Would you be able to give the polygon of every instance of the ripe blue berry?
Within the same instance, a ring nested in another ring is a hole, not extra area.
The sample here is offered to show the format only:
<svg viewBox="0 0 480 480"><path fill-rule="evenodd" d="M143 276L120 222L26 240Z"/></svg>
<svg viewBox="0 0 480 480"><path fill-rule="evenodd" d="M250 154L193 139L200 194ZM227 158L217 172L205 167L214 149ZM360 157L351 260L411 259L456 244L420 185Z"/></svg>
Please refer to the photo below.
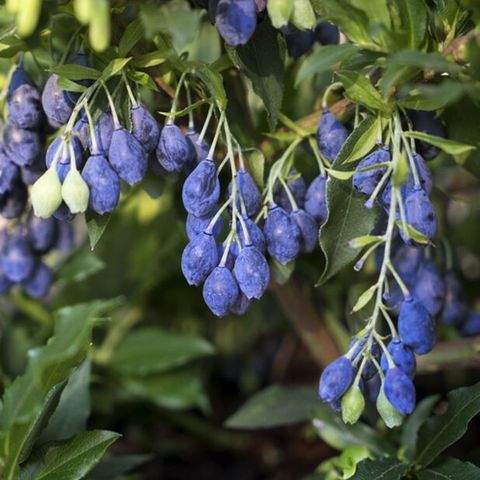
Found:
<svg viewBox="0 0 480 480"><path fill-rule="evenodd" d="M9 88L7 97L9 120L19 128L28 129L37 127L42 118L41 99L40 94L38 90L21 66L19 66L13 76ZM19 84L19 77L15 78L16 74L20 69L22 70L24 78Z"/></svg>
<svg viewBox="0 0 480 480"><path fill-rule="evenodd" d="M167 124L161 131L159 142L156 148L156 157L163 168L168 172L180 172L188 163L190 156L190 149L187 141L181 130L175 124Z"/></svg>
<svg viewBox="0 0 480 480"><path fill-rule="evenodd" d="M215 25L221 35L227 44L234 46L242 45L246 44L253 34L255 30L257 21L257 16L255 0L220 0L217 5L215 19Z"/></svg>
<svg viewBox="0 0 480 480"><path fill-rule="evenodd" d="M0 268L2 268L5 275L12 282L17 283L21 282L29 277L33 271L35 264L35 258L31 250L25 230L17 229L17 231L12 235L8 237L0 255Z"/></svg>
<svg viewBox="0 0 480 480"><path fill-rule="evenodd" d="M42 145L39 133L35 131L19 128L8 121L4 128L3 133L4 148L11 160L13 162L19 166L31 165L34 161L41 153Z"/></svg>
<svg viewBox="0 0 480 480"><path fill-rule="evenodd" d="M288 55L294 59L298 59L302 55L307 52L311 49L315 41L315 32L312 30L301 30L297 29L294 25L290 24L280 30L284 35L286 43Z"/></svg>
<svg viewBox="0 0 480 480"><path fill-rule="evenodd" d="M58 87L59 76L53 73L48 79L44 87L41 100L43 109L52 126L57 127L66 124L73 110L73 105L67 96L65 91Z"/></svg>
<svg viewBox="0 0 480 480"><path fill-rule="evenodd" d="M328 213L326 199L326 189L327 175L318 175L309 186L306 193L304 207L305 211L314 217L319 225L323 224L327 217Z"/></svg>
<svg viewBox="0 0 480 480"><path fill-rule="evenodd" d="M384 166L368 170L369 171L360 172L360 170L390 161L391 159L389 150L384 147L375 150L362 160L359 163L356 168L357 173L354 174L352 180L354 188L359 192L366 195L371 195L388 167Z"/></svg>
<svg viewBox="0 0 480 480"><path fill-rule="evenodd" d="M460 331L461 335L466 337L475 336L480 334L480 314L473 312L468 317L464 324L461 326Z"/></svg>
<svg viewBox="0 0 480 480"><path fill-rule="evenodd" d="M56 240L57 234L57 222L54 218L42 219L36 216L31 213L28 218L27 225L28 238L31 246L34 251L43 254L49 251L53 246Z"/></svg>
<svg viewBox="0 0 480 480"><path fill-rule="evenodd" d="M4 194L0 196L0 212L3 217L7 219L12 219L19 218L22 214L26 205L28 197L27 187L18 179L15 184L11 191Z"/></svg>
<svg viewBox="0 0 480 480"><path fill-rule="evenodd" d="M409 347L416 353L420 355L428 353L434 346L436 338L436 326L428 310L415 298L411 297L404 301L400 308L398 323L399 334L405 345Z"/></svg>
<svg viewBox="0 0 480 480"><path fill-rule="evenodd" d="M20 168L20 175L22 182L26 185L33 185L42 175L46 171L44 159L39 155L32 165L28 165Z"/></svg>
<svg viewBox="0 0 480 480"><path fill-rule="evenodd" d="M65 165L70 165L71 161L71 151L68 145L72 145L77 167L78 168L80 167L82 158L82 145L80 141L77 137L72 136L68 142L63 136L58 136L48 147L45 158L45 163L48 169L56 157L58 163Z"/></svg>
<svg viewBox="0 0 480 480"><path fill-rule="evenodd" d="M319 395L322 400L328 403L333 402L341 398L343 394L347 391L352 382L354 373L351 361L346 356L341 356L327 366L321 374L319 388Z"/></svg>
<svg viewBox="0 0 480 480"><path fill-rule="evenodd" d="M89 126L88 119L84 114L76 123L74 127L74 131L83 149L87 149L89 147L90 135L90 130Z"/></svg>
<svg viewBox="0 0 480 480"><path fill-rule="evenodd" d="M244 222L249 234L251 244L259 250L264 255L266 251L265 238L264 234L261 229L254 221L249 218L244 218ZM238 238L242 247L246 245L245 237L243 229L239 221L237 225L237 232ZM238 250L236 243L232 245L232 249L236 252Z"/></svg>
<svg viewBox="0 0 480 480"><path fill-rule="evenodd" d="M412 122L414 130L426 133L428 134L445 138L446 136L445 128L440 120L433 111L410 110L408 114ZM416 147L419 152L427 161L431 160L439 155L440 149L424 141L416 140Z"/></svg>
<svg viewBox="0 0 480 480"><path fill-rule="evenodd" d="M191 240L201 233L205 231L209 225L215 214L217 210L215 210L204 216L198 217L190 213L187 215L186 226L186 230L189 240ZM222 228L222 220L220 216L216 222L213 228L212 232L215 237L217 237L220 235Z"/></svg>
<svg viewBox="0 0 480 480"><path fill-rule="evenodd" d="M296 169L292 168L289 173L289 177L294 177L287 180L287 186L295 200L295 202L299 208L303 208L307 189L305 181L298 173ZM292 204L284 187L280 185L274 196L275 203L289 213L292 211Z"/></svg>
<svg viewBox="0 0 480 480"><path fill-rule="evenodd" d="M52 283L52 273L50 269L42 262L38 261L34 269L31 274L27 279L22 282L22 286L26 293L32 297L37 299L45 297L47 295Z"/></svg>
<svg viewBox="0 0 480 480"><path fill-rule="evenodd" d="M270 256L282 264L286 264L294 259L298 254L300 250L300 241L301 233L298 226L286 211L274 204L270 208L268 212L264 227L264 232L268 251Z"/></svg>
<svg viewBox="0 0 480 480"><path fill-rule="evenodd" d="M445 293L445 288L443 280L438 271L433 261L429 259L423 261L419 267L410 288L412 294L429 312L434 317L440 313L444 301Z"/></svg>
<svg viewBox="0 0 480 480"><path fill-rule="evenodd" d="M144 105L135 105L131 111L132 133L142 145L147 153L154 151L158 143L160 134L160 129L158 123L149 111Z"/></svg>
<svg viewBox="0 0 480 480"><path fill-rule="evenodd" d="M19 176L20 172L19 168L16 164L12 162L7 154L0 148L0 195L1 195L9 191L14 187L15 183Z"/></svg>
<svg viewBox="0 0 480 480"><path fill-rule="evenodd" d="M221 317L226 315L235 303L239 295L239 289L236 281L229 269L223 266L218 266L210 273L205 281L203 289L203 297L207 305L215 315Z"/></svg>
<svg viewBox="0 0 480 480"><path fill-rule="evenodd" d="M207 158L209 151L210 147L204 140L200 140L200 136L199 133L192 129L189 129L187 133L187 137L192 143L196 155L195 162L197 163Z"/></svg>
<svg viewBox="0 0 480 480"><path fill-rule="evenodd" d="M389 352L396 367L403 371L406 375L413 379L416 369L416 359L414 354L411 349L404 344L400 338L396 337L391 340L387 348L388 352ZM386 355L383 352L381 359L381 366L384 371L387 371L389 367Z"/></svg>
<svg viewBox="0 0 480 480"><path fill-rule="evenodd" d="M445 292L443 308L442 309L441 316L443 323L447 325L458 326L465 322L469 315L468 308L464 298L462 285L453 271L448 271L444 277Z"/></svg>
<svg viewBox="0 0 480 480"><path fill-rule="evenodd" d="M411 414L415 408L416 400L416 395L415 388L411 379L401 370L397 367L388 369L385 376L384 389L385 394L388 400L394 407L398 411L403 414Z"/></svg>
<svg viewBox="0 0 480 480"><path fill-rule="evenodd" d="M315 36L317 41L322 45L335 45L339 43L339 32L338 28L334 25L325 21L320 22L315 29Z"/></svg>
<svg viewBox="0 0 480 480"><path fill-rule="evenodd" d="M419 187L415 187L412 191L407 194L405 205L406 222L430 240L433 240L437 229L437 218L434 208L425 191Z"/></svg>
<svg viewBox="0 0 480 480"><path fill-rule="evenodd" d="M117 174L111 167L106 158L102 155L91 155L87 161L82 172L82 176L88 186L90 191L89 202L89 207L97 213L102 214L113 212L118 203L120 195L120 180Z"/></svg>
<svg viewBox="0 0 480 480"><path fill-rule="evenodd" d="M317 142L320 150L329 161L333 161L336 157L348 136L348 131L336 118L333 114L327 110L324 110L319 122L316 137L317 135Z"/></svg>
<svg viewBox="0 0 480 480"><path fill-rule="evenodd" d="M97 143L97 147L96 151L93 147L91 136L88 137L88 143L91 154L100 154L107 156L109 152L112 140L112 137L115 130L114 122L113 118L111 114L107 112L102 112L96 121L93 128L95 136Z"/></svg>
<svg viewBox="0 0 480 480"><path fill-rule="evenodd" d="M368 380L366 381L365 385L365 389L366 395L372 402L376 401L379 394L382 383L381 379L379 374L378 373L372 377Z"/></svg>
<svg viewBox="0 0 480 480"><path fill-rule="evenodd" d="M186 279L189 284L197 286L203 283L218 263L219 259L218 251L214 236L203 232L190 241L184 250L182 256L181 265L182 271Z"/></svg>
<svg viewBox="0 0 480 480"><path fill-rule="evenodd" d="M252 301L252 300L248 299L243 293L244 292L240 292L236 300L233 305L232 305L230 310L233 314L238 315L244 315L251 305Z"/></svg>
<svg viewBox="0 0 480 480"><path fill-rule="evenodd" d="M308 253L312 252L315 248L317 244L318 240L318 226L314 218L308 213L301 209L297 209L292 212L291 217L299 227L301 235L300 238L300 250L303 252Z"/></svg>
<svg viewBox="0 0 480 480"><path fill-rule="evenodd" d="M401 243L395 249L392 259L392 263L396 270L402 278L407 275L414 275L421 265L423 258L423 249L416 246L411 246Z"/></svg>
<svg viewBox="0 0 480 480"><path fill-rule="evenodd" d="M187 178L183 186L182 194L182 198L185 209L190 213L198 217L206 215L214 208L218 201L220 196L220 184L218 178L216 167L213 161L209 160L202 160Z"/></svg>
<svg viewBox="0 0 480 480"><path fill-rule="evenodd" d="M254 217L260 209L261 205L261 196L258 188L250 173L242 168L238 171L237 178L237 182L238 190L243 199L246 211L246 215L249 217ZM240 199L237 198L237 207L241 210L241 204ZM229 186L229 193L232 189L231 183Z"/></svg>
<svg viewBox="0 0 480 480"><path fill-rule="evenodd" d="M128 185L133 185L141 181L145 176L148 166L148 158L146 153L142 146L139 142L129 131L124 128L119 126L114 131L110 145L108 157L111 165L121 179L125 181Z"/></svg>
<svg viewBox="0 0 480 480"><path fill-rule="evenodd" d="M234 269L234 273L241 290L246 296L249 299L255 298L258 299L262 297L268 285L270 278L270 272L268 264L262 253L255 246L245 246L240 252L235 260Z"/></svg>
<svg viewBox="0 0 480 480"><path fill-rule="evenodd" d="M67 251L71 249L74 244L74 231L72 226L70 223L63 221L57 221L57 236L54 248L61 251Z"/></svg>

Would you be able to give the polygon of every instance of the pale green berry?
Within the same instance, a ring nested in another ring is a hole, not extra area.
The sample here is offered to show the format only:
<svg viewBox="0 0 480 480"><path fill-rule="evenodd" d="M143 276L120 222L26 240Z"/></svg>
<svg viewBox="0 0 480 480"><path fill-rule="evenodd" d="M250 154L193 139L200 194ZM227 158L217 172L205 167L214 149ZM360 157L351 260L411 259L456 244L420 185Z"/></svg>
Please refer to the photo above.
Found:
<svg viewBox="0 0 480 480"><path fill-rule="evenodd" d="M42 3L42 0L23 0L23 1L16 11L17 15L16 19L17 29L18 34L22 37L26 37L32 34L37 26L40 15Z"/></svg>
<svg viewBox="0 0 480 480"><path fill-rule="evenodd" d="M377 410L383 420L385 424L388 428L393 428L401 425L403 421L403 415L395 409L393 405L389 401L385 395L383 385L377 398L376 404Z"/></svg>
<svg viewBox="0 0 480 480"><path fill-rule="evenodd" d="M91 21L89 20L93 17L94 7L94 0L74 0L74 4L73 4L75 16L80 23L86 25Z"/></svg>
<svg viewBox="0 0 480 480"><path fill-rule="evenodd" d="M267 3L267 10L273 26L278 29L287 25L293 9L294 0L269 0Z"/></svg>
<svg viewBox="0 0 480 480"><path fill-rule="evenodd" d="M94 50L101 52L105 50L110 45L111 29L110 8L110 4L109 0L93 0L93 8L90 14L89 25L89 37L90 43Z"/></svg>
<svg viewBox="0 0 480 480"><path fill-rule="evenodd" d="M342 398L341 404L342 406L342 418L345 423L353 424L357 422L361 415L365 407L365 401L363 396L358 385L353 384L347 391Z"/></svg>
<svg viewBox="0 0 480 480"><path fill-rule="evenodd" d="M55 168L50 168L38 179L32 187L30 193L31 200L35 216L42 218L50 218L60 205L62 201L62 186Z"/></svg>
<svg viewBox="0 0 480 480"><path fill-rule="evenodd" d="M294 3L293 8L290 19L291 23L300 30L313 29L316 27L317 20L312 6L309 0L295 0Z"/></svg>
<svg viewBox="0 0 480 480"><path fill-rule="evenodd" d="M62 190L62 197L68 207L73 214L85 212L88 206L89 196L90 194L88 186L76 169L70 169L63 183Z"/></svg>

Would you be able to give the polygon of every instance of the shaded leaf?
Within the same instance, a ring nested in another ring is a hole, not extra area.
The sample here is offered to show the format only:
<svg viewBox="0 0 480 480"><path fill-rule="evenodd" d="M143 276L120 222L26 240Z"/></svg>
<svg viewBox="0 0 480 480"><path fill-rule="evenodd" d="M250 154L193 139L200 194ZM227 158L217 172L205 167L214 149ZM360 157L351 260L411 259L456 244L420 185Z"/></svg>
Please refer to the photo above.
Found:
<svg viewBox="0 0 480 480"><path fill-rule="evenodd" d="M93 68L81 65L75 64L65 64L54 67L52 67L50 71L56 74L60 77L75 81L76 80L83 80L87 79L92 80L96 80L101 77L101 72Z"/></svg>
<svg viewBox="0 0 480 480"><path fill-rule="evenodd" d="M140 41L143 36L144 32L143 27L141 20L137 18L128 25L125 30L120 40L118 48L118 55L121 57L125 57L136 44Z"/></svg>
<svg viewBox="0 0 480 480"><path fill-rule="evenodd" d="M455 155L459 155L470 152L476 149L476 147L471 145L464 144L456 141L432 135L422 132L412 131L408 131L404 133L408 137L424 141L433 145L439 148L448 154Z"/></svg>
<svg viewBox="0 0 480 480"><path fill-rule="evenodd" d="M98 242L101 238L106 229L112 215L100 215L95 213L88 210L85 216L86 221L87 225L87 230L90 243L91 250L93 251Z"/></svg>
<svg viewBox="0 0 480 480"><path fill-rule="evenodd" d="M454 458L448 458L439 464L417 472L417 480L471 480L480 478L480 468L469 462L464 462Z"/></svg>
<svg viewBox="0 0 480 480"><path fill-rule="evenodd" d="M399 462L395 457L387 457L379 459L373 460L368 459L362 462L357 466L357 470L355 474L351 479L354 480L400 480L411 469L410 465Z"/></svg>

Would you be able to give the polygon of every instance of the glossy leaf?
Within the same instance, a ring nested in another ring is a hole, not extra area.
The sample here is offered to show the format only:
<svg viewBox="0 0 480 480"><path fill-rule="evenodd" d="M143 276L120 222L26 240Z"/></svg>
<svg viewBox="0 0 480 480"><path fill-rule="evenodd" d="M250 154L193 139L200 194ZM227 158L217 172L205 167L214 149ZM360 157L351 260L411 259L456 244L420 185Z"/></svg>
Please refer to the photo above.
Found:
<svg viewBox="0 0 480 480"><path fill-rule="evenodd" d="M368 459L362 462L357 467L355 475L350 479L355 480L400 480L411 469L410 465L400 462L393 457L379 458L381 459L372 460Z"/></svg>

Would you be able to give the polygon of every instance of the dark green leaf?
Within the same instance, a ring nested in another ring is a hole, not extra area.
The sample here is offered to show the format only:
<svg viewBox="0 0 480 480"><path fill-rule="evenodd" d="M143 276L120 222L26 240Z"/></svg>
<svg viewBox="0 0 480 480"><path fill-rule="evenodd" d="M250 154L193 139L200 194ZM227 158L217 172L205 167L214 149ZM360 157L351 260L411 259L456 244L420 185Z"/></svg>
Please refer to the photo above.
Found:
<svg viewBox="0 0 480 480"><path fill-rule="evenodd" d="M282 105L284 90L284 69L285 47L282 35L267 22L263 22L257 26L254 34L246 46L240 46L235 49L228 47L227 50L234 64L251 80L253 90L262 99L268 114L268 119L272 131L277 123L277 117Z"/></svg>
<svg viewBox="0 0 480 480"><path fill-rule="evenodd" d="M227 98L223 83L222 77L219 73L214 71L207 66L203 65L199 65L191 69L192 73L196 76L205 84L207 88L210 93L211 97L215 98L216 103L221 110L225 110L227 103Z"/></svg>
<svg viewBox="0 0 480 480"><path fill-rule="evenodd" d="M343 268L355 260L359 253L358 249L353 249L348 246L350 241L358 237L370 234L375 224L378 213L376 207L369 209L364 207L366 198L354 189L350 180L341 180L330 178L327 185L327 203L329 207L329 215L327 220L320 230L320 245L325 256L326 262L324 271L318 283L325 282ZM344 159L349 157L359 141L364 137L366 131L370 130L375 121L375 117L367 117L348 138L338 155L334 163L334 168L338 170L352 169L352 164L342 165Z"/></svg>
<svg viewBox="0 0 480 480"><path fill-rule="evenodd" d="M149 461L153 457L150 455L122 455L120 456L116 456L106 457L101 460L88 475L85 479L89 480L112 480L122 476L141 465Z"/></svg>
<svg viewBox="0 0 480 480"><path fill-rule="evenodd" d="M160 372L180 366L194 359L214 354L214 347L204 339L166 331L154 327L135 330L126 335L115 350L111 362L111 368L124 375L146 375L152 373Z"/></svg>
<svg viewBox="0 0 480 480"><path fill-rule="evenodd" d="M120 437L118 433L98 430L81 433L72 439L49 448L46 453L42 464L35 474L34 480L77 480L83 478L100 460L108 447Z"/></svg>
<svg viewBox="0 0 480 480"><path fill-rule="evenodd" d="M249 149L245 151L246 155L246 159L251 173L257 185L261 188L263 188L264 182L265 160L265 156L261 150L255 149Z"/></svg>
<svg viewBox="0 0 480 480"><path fill-rule="evenodd" d="M286 425L308 420L316 407L318 408L320 404L315 387L286 387L278 385L273 385L255 395L251 398L232 416L226 421L225 425L230 428L249 429L269 428Z"/></svg>
<svg viewBox="0 0 480 480"><path fill-rule="evenodd" d="M106 228L111 217L110 215L101 215L88 211L85 216L87 225L87 228L90 244L92 252L105 231Z"/></svg>
<svg viewBox="0 0 480 480"><path fill-rule="evenodd" d="M365 460L358 465L356 473L350 480L400 480L410 469L410 465L399 462L398 460L392 457L386 457L381 459L371 460Z"/></svg>
<svg viewBox="0 0 480 480"><path fill-rule="evenodd" d="M75 64L65 64L50 68L51 72L58 75L59 77L75 81L76 80L83 80L87 79L92 80L97 80L101 76L101 72L93 68L81 65Z"/></svg>
<svg viewBox="0 0 480 480"><path fill-rule="evenodd" d="M403 29L408 33L408 47L413 49L419 47L423 44L425 36L427 24L427 11L425 3L423 0L396 0L397 3Z"/></svg>
<svg viewBox="0 0 480 480"><path fill-rule="evenodd" d="M302 64L296 77L296 83L297 85L302 81L310 77L315 74L321 73L350 58L358 51L358 47L352 44L342 44L340 45L323 46L316 49Z"/></svg>
<svg viewBox="0 0 480 480"><path fill-rule="evenodd" d="M277 283L281 285L285 285L289 280L294 271L296 263L294 260L284 265L277 261L272 259L270 263L271 273L272 277Z"/></svg>
<svg viewBox="0 0 480 480"><path fill-rule="evenodd" d="M132 59L131 57L127 58L117 58L112 60L107 66L101 74L101 78L105 81L112 77L121 73L125 67Z"/></svg>
<svg viewBox="0 0 480 480"><path fill-rule="evenodd" d="M83 93L86 89L86 87L66 78L59 78L58 82L57 83L58 87L64 90L79 93Z"/></svg>
<svg viewBox="0 0 480 480"><path fill-rule="evenodd" d="M480 468L469 462L463 462L454 458L448 458L439 464L419 471L417 474L417 480L469 480L480 479Z"/></svg>
<svg viewBox="0 0 480 480"><path fill-rule="evenodd" d="M137 68L149 68L160 65L166 61L171 53L168 49L159 49L161 50L156 50L134 58L133 63Z"/></svg>
<svg viewBox="0 0 480 480"><path fill-rule="evenodd" d="M448 405L448 411L444 415L431 418L425 422L419 431L416 449L415 460L418 465L426 466L433 462L438 456L442 452L449 446L463 436L471 419L480 412L480 382L472 386L460 388L452 391L447 395Z"/></svg>
<svg viewBox="0 0 480 480"><path fill-rule="evenodd" d="M408 137L413 138L424 141L433 145L443 150L445 153L453 155L459 155L464 154L476 149L476 147L471 145L464 144L453 140L448 139L427 134L428 133L413 131L408 131L404 133Z"/></svg>
<svg viewBox="0 0 480 480"><path fill-rule="evenodd" d="M357 140L355 144L347 156L343 160L343 164L356 161L366 156L374 147L382 131L382 122L380 116L373 122L371 122L367 128L361 132L361 137Z"/></svg>
<svg viewBox="0 0 480 480"><path fill-rule="evenodd" d="M144 33L142 22L137 18L127 26L120 40L118 51L118 55L121 57L125 57L130 51L141 39Z"/></svg>
<svg viewBox="0 0 480 480"><path fill-rule="evenodd" d="M58 273L58 280L66 283L83 281L93 275L100 271L105 267L105 263L93 253L81 249L73 258L72 257Z"/></svg>

